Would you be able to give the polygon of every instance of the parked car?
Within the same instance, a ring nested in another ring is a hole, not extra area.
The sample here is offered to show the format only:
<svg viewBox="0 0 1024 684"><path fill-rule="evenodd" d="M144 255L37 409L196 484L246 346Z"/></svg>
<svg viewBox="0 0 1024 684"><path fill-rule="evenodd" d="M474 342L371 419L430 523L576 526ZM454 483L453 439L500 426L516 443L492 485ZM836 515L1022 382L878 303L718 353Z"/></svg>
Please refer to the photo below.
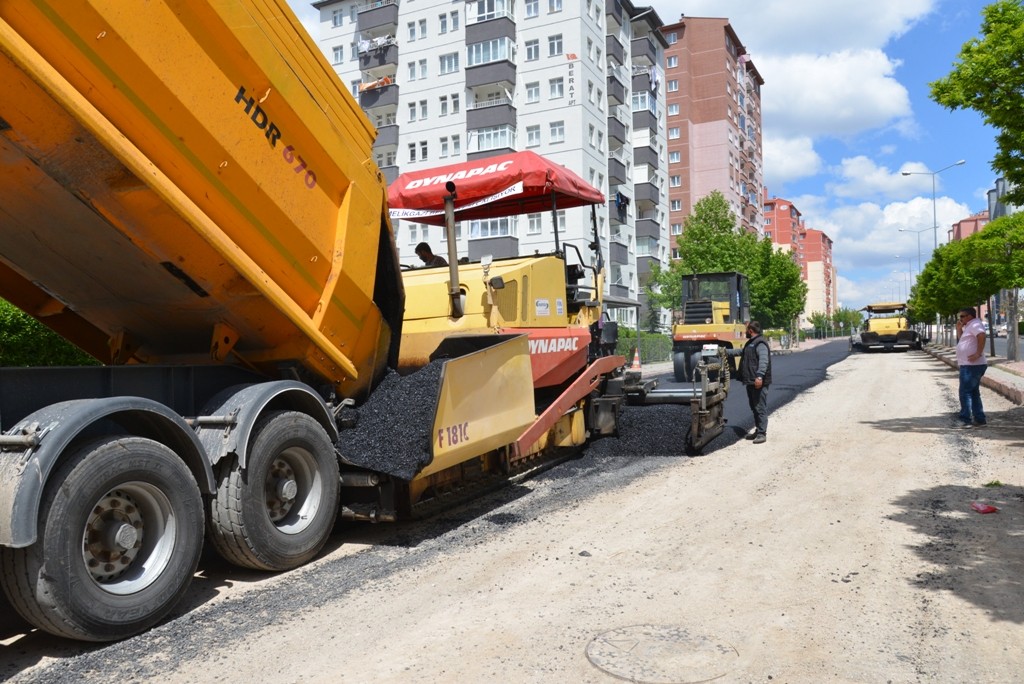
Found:
<svg viewBox="0 0 1024 684"><path fill-rule="evenodd" d="M1007 337L1008 333L1008 327L1006 323L1003 323L996 326L995 337Z"/></svg>

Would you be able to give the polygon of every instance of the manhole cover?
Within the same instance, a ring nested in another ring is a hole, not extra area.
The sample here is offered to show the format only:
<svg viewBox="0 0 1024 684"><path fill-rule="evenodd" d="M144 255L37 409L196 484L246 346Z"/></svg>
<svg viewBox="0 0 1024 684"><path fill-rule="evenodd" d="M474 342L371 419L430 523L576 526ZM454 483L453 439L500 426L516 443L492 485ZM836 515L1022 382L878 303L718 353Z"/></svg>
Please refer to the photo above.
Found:
<svg viewBox="0 0 1024 684"><path fill-rule="evenodd" d="M739 654L732 645L711 636L694 634L682 627L639 625L616 629L600 635L589 643L586 651L588 659L593 665L614 676L633 682L644 684L694 684L713 680L727 674L736 666Z"/></svg>

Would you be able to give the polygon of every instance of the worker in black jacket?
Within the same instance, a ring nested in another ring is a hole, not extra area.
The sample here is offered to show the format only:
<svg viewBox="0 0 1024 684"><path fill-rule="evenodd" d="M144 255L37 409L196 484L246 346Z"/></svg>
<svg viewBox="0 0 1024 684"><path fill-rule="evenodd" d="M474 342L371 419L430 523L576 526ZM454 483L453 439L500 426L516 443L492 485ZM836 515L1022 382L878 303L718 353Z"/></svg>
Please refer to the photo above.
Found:
<svg viewBox="0 0 1024 684"><path fill-rule="evenodd" d="M752 439L754 444L766 443L766 436L768 420L767 405L767 391L771 381L771 357L768 340L761 336L761 324L753 320L747 323L746 330L747 343L740 349L727 350L729 357L740 356L739 380L746 386L748 401L754 417L754 427L747 433L746 439Z"/></svg>

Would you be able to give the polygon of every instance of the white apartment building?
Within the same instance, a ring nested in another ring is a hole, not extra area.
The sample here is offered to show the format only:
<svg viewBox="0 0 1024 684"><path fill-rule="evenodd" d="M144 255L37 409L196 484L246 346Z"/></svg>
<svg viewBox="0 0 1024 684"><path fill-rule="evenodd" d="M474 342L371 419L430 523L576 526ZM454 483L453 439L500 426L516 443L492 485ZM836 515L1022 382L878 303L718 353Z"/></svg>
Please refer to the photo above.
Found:
<svg viewBox="0 0 1024 684"><path fill-rule="evenodd" d="M606 268L606 295L614 319L635 327L643 277L654 260L667 263L669 247L665 221L667 214L663 83L664 44L657 29L662 25L653 10L639 12L626 0L323 0L312 5L320 11L320 47L376 127L375 159L389 182L405 171L430 168L528 149L567 167L605 193L610 200L597 208L597 221ZM463 222L456 226L457 254L476 260L487 253L497 258L554 251L552 215L548 213ZM414 264L413 247L422 240L431 244L436 254L449 253L443 228L403 221L394 226L402 263ZM588 207L558 211L559 242L574 244L589 261L593 230ZM567 249L569 262L575 262L575 252Z"/></svg>

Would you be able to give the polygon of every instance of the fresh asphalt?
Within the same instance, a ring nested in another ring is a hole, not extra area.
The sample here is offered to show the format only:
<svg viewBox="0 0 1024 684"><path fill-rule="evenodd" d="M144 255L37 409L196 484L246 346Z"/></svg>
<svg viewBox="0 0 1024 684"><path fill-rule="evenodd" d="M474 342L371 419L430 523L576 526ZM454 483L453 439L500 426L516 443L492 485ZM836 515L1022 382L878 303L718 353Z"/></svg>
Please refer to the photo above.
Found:
<svg viewBox="0 0 1024 684"><path fill-rule="evenodd" d="M768 395L769 420L768 439L772 436L771 414L809 388L815 386L826 378L828 368L849 356L849 343L843 338L795 353L772 353L772 381ZM703 448L702 453L706 455L731 444L742 438L753 426L753 417L748 403L746 391L734 375L726 402L725 412L727 423L724 433ZM671 371L657 376L661 389L681 386L674 383Z"/></svg>

